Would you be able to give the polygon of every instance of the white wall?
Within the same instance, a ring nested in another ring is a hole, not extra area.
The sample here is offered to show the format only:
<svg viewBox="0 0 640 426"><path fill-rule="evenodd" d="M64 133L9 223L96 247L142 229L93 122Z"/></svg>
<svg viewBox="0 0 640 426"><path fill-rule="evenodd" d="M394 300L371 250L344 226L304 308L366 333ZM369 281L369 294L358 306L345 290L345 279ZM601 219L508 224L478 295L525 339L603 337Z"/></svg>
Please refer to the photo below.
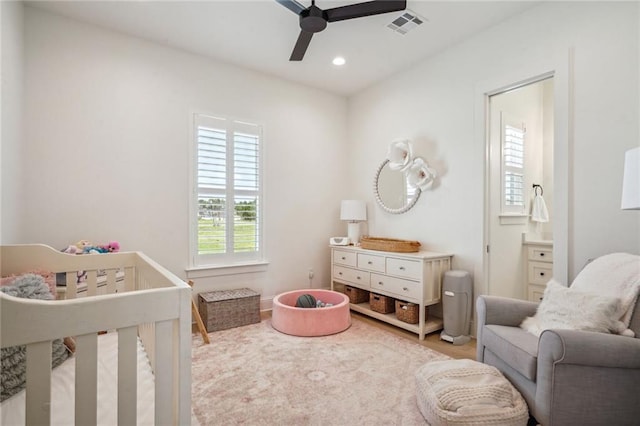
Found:
<svg viewBox="0 0 640 426"><path fill-rule="evenodd" d="M21 235L22 242L43 242L61 248L82 238L99 242L117 239L125 250L142 250L182 278L188 263L188 206L190 113L195 110L228 115L264 124L265 151L265 227L268 268L265 272L196 280L196 291L247 286L260 291L264 299L286 290L309 286L308 267L315 268L314 287L329 286L329 263L328 236L344 233L338 215L340 200L348 195L345 185L346 102L344 98L89 25L26 6L25 11L25 166L23 218L29 225Z"/></svg>
<svg viewBox="0 0 640 426"><path fill-rule="evenodd" d="M23 11L22 3L17 2L0 2L1 24L1 61L0 65L1 79L1 107L0 172L0 243L5 244L18 242L21 228L22 174L21 175L22 142L23 72L24 68Z"/></svg>
<svg viewBox="0 0 640 426"><path fill-rule="evenodd" d="M476 88L499 75L521 72L525 66L537 71L551 57L565 57L567 66L570 47L575 49L573 89L572 132L568 155L570 187L568 243L569 276L573 277L588 258L614 251L640 252L640 216L637 212L620 210L623 151L639 144L638 67L638 3L554 3L550 2L529 10L372 87L349 100L349 138L353 144L355 195L373 203L370 177L384 157L389 141L399 137L413 138L416 154L425 157L440 173L439 185L423 195L414 209L400 216L386 214L378 207L371 209L370 231L372 235L420 240L427 249L455 253L454 267L471 271L474 275L476 292L484 292L483 261L484 146L476 137L476 123L483 123L482 117L475 117Z"/></svg>

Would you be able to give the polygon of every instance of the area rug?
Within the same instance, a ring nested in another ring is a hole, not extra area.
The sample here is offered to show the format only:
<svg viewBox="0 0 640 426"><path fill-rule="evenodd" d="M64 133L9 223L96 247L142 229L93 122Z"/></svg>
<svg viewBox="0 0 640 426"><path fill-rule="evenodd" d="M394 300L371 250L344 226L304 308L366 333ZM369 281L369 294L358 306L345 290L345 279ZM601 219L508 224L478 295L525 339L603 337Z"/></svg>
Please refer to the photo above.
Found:
<svg viewBox="0 0 640 426"><path fill-rule="evenodd" d="M194 423L204 425L412 425L425 423L416 405L414 373L422 364L450 357L424 347L412 341L353 318L353 325L343 333L322 337L299 337L282 334L272 328L270 319L260 323L209 334L212 344L204 345L200 336L193 336L192 403Z"/></svg>

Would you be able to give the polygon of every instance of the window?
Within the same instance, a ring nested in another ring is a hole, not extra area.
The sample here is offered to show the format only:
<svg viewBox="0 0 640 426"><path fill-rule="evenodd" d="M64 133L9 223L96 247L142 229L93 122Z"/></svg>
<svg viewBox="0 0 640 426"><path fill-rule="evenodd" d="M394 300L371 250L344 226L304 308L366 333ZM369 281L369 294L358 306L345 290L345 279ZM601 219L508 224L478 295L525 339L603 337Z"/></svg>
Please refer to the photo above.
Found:
<svg viewBox="0 0 640 426"><path fill-rule="evenodd" d="M199 114L194 115L194 134L196 147L194 196L192 214L192 258L193 266L234 264L262 260L263 247L262 234L262 202L261 169L262 133L261 126L235 120Z"/></svg>
<svg viewBox="0 0 640 426"><path fill-rule="evenodd" d="M525 209L524 186L524 156L525 126L522 124L511 123L503 118L502 125L502 213L524 213Z"/></svg>

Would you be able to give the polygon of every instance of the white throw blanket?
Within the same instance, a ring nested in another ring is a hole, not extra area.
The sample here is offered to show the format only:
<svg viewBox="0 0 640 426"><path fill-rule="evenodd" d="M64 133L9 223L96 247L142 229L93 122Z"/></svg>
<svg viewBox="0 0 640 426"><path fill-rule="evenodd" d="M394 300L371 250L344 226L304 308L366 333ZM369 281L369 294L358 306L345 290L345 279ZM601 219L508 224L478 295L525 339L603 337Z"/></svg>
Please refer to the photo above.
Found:
<svg viewBox="0 0 640 426"><path fill-rule="evenodd" d="M628 328L640 290L640 256L626 253L614 253L599 257L585 267L573 281L571 288L578 290L616 297L621 300L620 320Z"/></svg>

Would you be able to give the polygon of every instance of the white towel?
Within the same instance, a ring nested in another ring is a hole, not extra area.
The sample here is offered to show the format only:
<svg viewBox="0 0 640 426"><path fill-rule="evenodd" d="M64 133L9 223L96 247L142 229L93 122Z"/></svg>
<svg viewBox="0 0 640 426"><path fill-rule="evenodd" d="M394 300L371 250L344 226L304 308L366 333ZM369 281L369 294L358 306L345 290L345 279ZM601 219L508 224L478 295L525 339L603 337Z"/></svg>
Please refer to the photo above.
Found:
<svg viewBox="0 0 640 426"><path fill-rule="evenodd" d="M533 201L532 205L531 220L537 222L549 222L549 215L547 207L542 195L540 194L536 194Z"/></svg>

